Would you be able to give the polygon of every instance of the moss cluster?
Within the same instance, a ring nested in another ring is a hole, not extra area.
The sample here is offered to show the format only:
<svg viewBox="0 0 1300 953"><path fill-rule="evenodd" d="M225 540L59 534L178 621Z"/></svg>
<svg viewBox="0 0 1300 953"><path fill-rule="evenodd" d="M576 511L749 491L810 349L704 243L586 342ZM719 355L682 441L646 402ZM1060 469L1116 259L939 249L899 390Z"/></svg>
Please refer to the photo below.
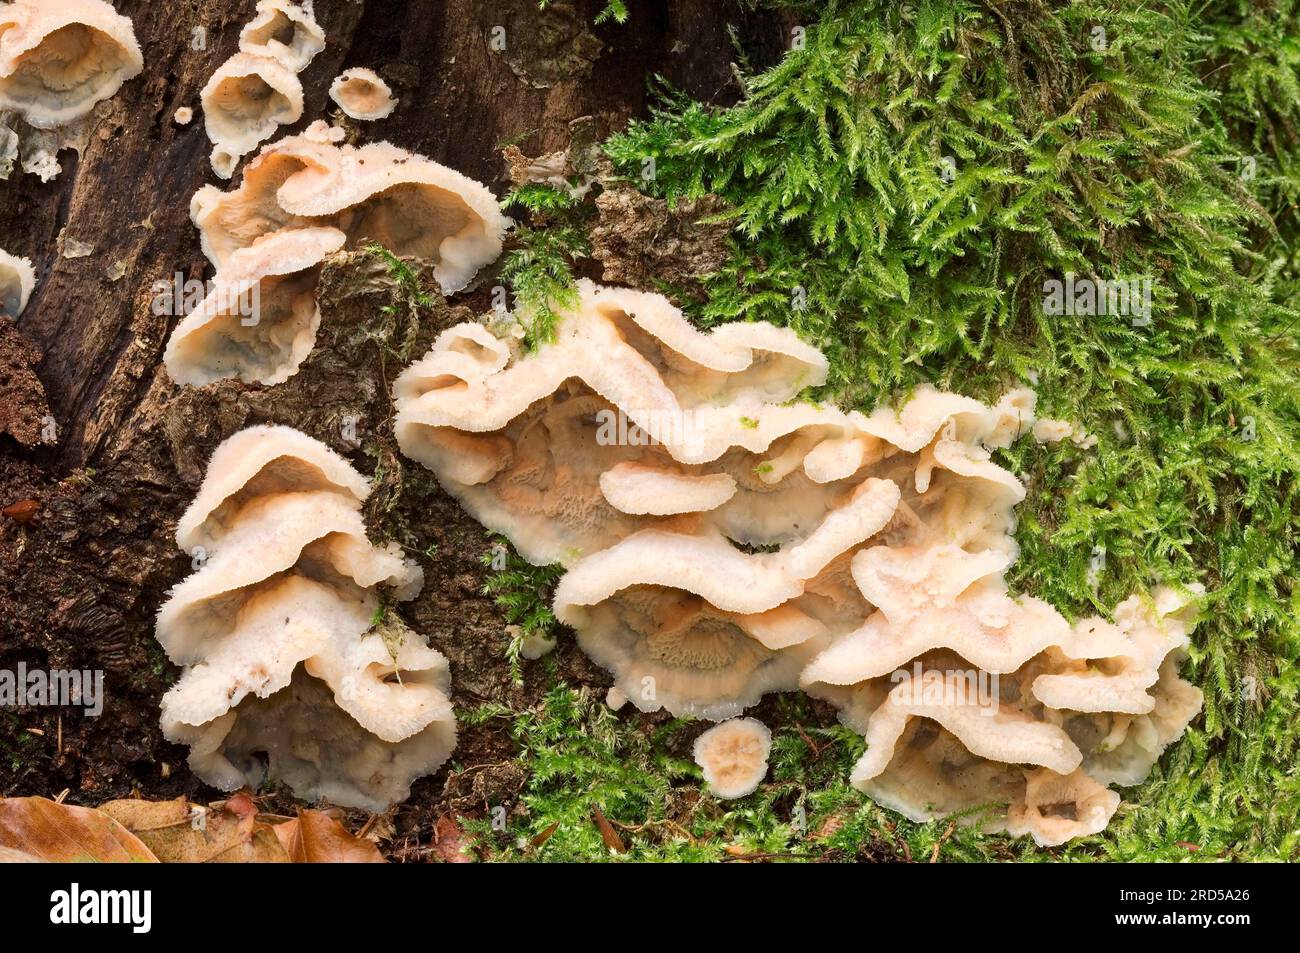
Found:
<svg viewBox="0 0 1300 953"><path fill-rule="evenodd" d="M550 601L563 570L559 565L540 567L534 566L518 555L502 536L494 536L491 548L480 557L480 562L490 571L483 589L485 595L490 595L509 623L517 628L517 634L510 639L505 651L515 685L523 684L521 653L524 638L531 635L551 636L558 625Z"/></svg>
<svg viewBox="0 0 1300 953"><path fill-rule="evenodd" d="M1091 450L1020 442L1001 461L1029 480L1013 586L1076 614L1107 611L1125 596L1161 581L1203 582L1209 591L1187 675L1207 693L1205 714L1126 802L1106 833L1051 853L1083 860L1297 859L1300 815L1299 615L1300 288L1296 254L1300 171L1300 17L1292 0L1008 2L833 0L810 7L803 42L770 71L747 77L745 96L731 109L710 108L665 90L661 108L605 145L616 166L645 192L674 201L720 194L734 228L733 255L688 310L703 326L743 319L792 325L832 357L832 378L819 396L864 409L899 398L921 380L986 399L1017 383L1035 383L1043 413L1075 422L1100 440ZM872 856L884 849L915 857L1050 856L1019 843L901 821L843 787L855 740L801 710L776 728L776 781L745 801L694 813L684 835L630 833L634 856L721 857L727 843L781 855ZM578 696L561 685L538 711L519 715L520 739L534 769L529 804L539 829L584 812L593 796L609 816L646 825L665 815L665 786L691 772L639 751L648 730L637 720L599 730ZM1150 282L1150 313L1055 314L1044 305L1045 282L1065 277ZM642 773L607 795L590 794L582 779L613 764ZM554 835L552 849L565 858L600 854L598 844ZM796 802L807 814L800 832L790 827Z"/></svg>
<svg viewBox="0 0 1300 953"><path fill-rule="evenodd" d="M595 16L594 21L597 25L609 22L624 24L629 19L630 11L626 0L608 0ZM538 7L544 10L553 0L538 0Z"/></svg>
<svg viewBox="0 0 1300 953"><path fill-rule="evenodd" d="M546 185L530 184L514 190L502 201L502 207L513 215L525 217L514 232L501 269L501 278L511 286L515 297L515 310L524 323L527 347L534 348L553 339L560 312L577 306L578 296L574 283L573 260L589 252L589 241L585 230L586 210L574 196Z"/></svg>

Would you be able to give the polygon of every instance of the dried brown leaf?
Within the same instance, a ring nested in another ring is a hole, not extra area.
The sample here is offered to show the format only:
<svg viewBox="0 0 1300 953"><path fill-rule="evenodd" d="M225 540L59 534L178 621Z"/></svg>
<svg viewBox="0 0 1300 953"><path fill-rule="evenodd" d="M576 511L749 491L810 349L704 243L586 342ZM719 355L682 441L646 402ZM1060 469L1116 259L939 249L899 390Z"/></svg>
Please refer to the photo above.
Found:
<svg viewBox="0 0 1300 953"><path fill-rule="evenodd" d="M22 851L16 850L6 847L0 847L0 864L23 863L44 863L41 859Z"/></svg>
<svg viewBox="0 0 1300 953"><path fill-rule="evenodd" d="M349 833L338 821L321 811L301 809L297 818L275 826L273 830L293 863L386 863L374 843Z"/></svg>
<svg viewBox="0 0 1300 953"><path fill-rule="evenodd" d="M434 832L434 850L437 857L445 863L470 863L475 860L470 839L451 815L442 815L436 822Z"/></svg>
<svg viewBox="0 0 1300 953"><path fill-rule="evenodd" d="M289 859L273 828L257 820L255 807L250 814L251 799L232 799L206 808L190 804L186 798L181 797L171 801L157 802L129 799L108 802L100 808L145 843L163 863L288 863Z"/></svg>
<svg viewBox="0 0 1300 953"><path fill-rule="evenodd" d="M534 838L531 842L531 846L536 849L544 845L553 835L559 827L559 821L555 821Z"/></svg>
<svg viewBox="0 0 1300 953"><path fill-rule="evenodd" d="M25 524L31 521L36 515L40 508L39 501L32 499L15 502L0 509L0 514L20 524Z"/></svg>
<svg viewBox="0 0 1300 953"><path fill-rule="evenodd" d="M593 809L595 820L605 844L609 849L617 853L626 853L627 849L622 839L618 833L606 818L601 810L597 806Z"/></svg>
<svg viewBox="0 0 1300 953"><path fill-rule="evenodd" d="M24 854L34 859L53 862L159 862L146 844L106 813L94 809L61 804L40 797L0 798L0 847Z"/></svg>

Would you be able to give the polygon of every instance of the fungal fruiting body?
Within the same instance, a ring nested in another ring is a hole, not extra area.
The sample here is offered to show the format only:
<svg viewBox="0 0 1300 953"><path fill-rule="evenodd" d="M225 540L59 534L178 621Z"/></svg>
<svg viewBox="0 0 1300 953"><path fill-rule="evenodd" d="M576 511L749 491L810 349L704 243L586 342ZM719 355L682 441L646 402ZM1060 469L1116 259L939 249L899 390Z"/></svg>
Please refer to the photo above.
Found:
<svg viewBox="0 0 1300 953"><path fill-rule="evenodd" d="M170 337L163 359L169 374L177 383L201 386L227 377L270 385L282 382L294 374L313 347L320 319L316 294L320 262L344 245L347 237L335 228L318 227L277 231L234 253L215 281L213 289L195 311L184 318Z"/></svg>
<svg viewBox="0 0 1300 953"><path fill-rule="evenodd" d="M17 257L0 249L0 314L16 319L23 312L35 286L35 272L30 259Z"/></svg>
<svg viewBox="0 0 1300 953"><path fill-rule="evenodd" d="M208 137L214 144L211 160L214 171L222 178L229 179L240 159L274 134L279 125L295 123L302 116L304 97L303 88L296 74L276 58L242 52L233 56L218 68L200 94Z"/></svg>
<svg viewBox="0 0 1300 953"><path fill-rule="evenodd" d="M869 749L852 771L852 784L914 820L927 820L1000 800L1011 803L1008 830L1031 834L1041 846L1101 830L1120 801L1105 785L1140 783L1168 744L1178 738L1201 707L1201 693L1177 675L1191 625L1189 597L1163 587L1149 605L1134 596L1117 608L1115 625L1094 617L1071 626L1041 600L1009 598L999 571L962 588L975 574L959 569L942 579L930 563L888 593L866 581L867 563L883 555L882 548L863 551L854 558L855 577L878 609L864 626L839 640L804 671L805 688L840 705L845 722L865 734ZM1076 791L1079 800L1051 800L1051 811L1031 811L1028 792L1049 784L1059 791ZM890 664L910 656L907 669Z"/></svg>
<svg viewBox="0 0 1300 953"><path fill-rule="evenodd" d="M819 518L829 509L830 494L810 480L797 481L804 495L774 484L755 469L767 447L806 422L824 419L832 430L838 421L808 404L783 405L804 387L822 383L827 369L823 357L788 331L758 324L734 325L704 335L692 329L662 296L582 284L580 309L561 324L556 342L519 361L515 341L498 339L480 325L462 324L443 333L425 358L411 366L396 383L398 439L406 453L447 477L447 488L486 526L519 538L521 553L536 563L563 561L602 550L640 529L665 523L653 510L667 510L742 538L745 544L768 544L790 535L786 522ZM766 522L747 519L759 498L787 503L787 514L772 512Z"/></svg>
<svg viewBox="0 0 1300 953"><path fill-rule="evenodd" d="M803 689L836 703L843 720L869 741L852 783L910 817L932 817L991 803L1003 806L965 820L1055 843L1103 828L1119 801L1106 786L1139 781L1200 708L1201 695L1176 672L1192 625L1194 590L1123 603L1113 623L1093 618L1073 626L1043 600L1009 594L1003 575L1016 558L1014 508L1026 495L1021 481L991 458L1035 425L1033 391L1011 390L995 406L921 386L904 405L863 414L798 400L799 393L826 380L826 359L787 330L756 323L729 324L701 334L661 296L579 283L579 305L560 322L555 342L531 354L473 322L450 328L395 383L396 433L403 452L432 469L448 492L534 563L565 564L553 607L587 653L614 674L614 691L641 709L720 720L738 715L767 692Z"/></svg>
<svg viewBox="0 0 1300 953"><path fill-rule="evenodd" d="M317 121L304 134L286 138L268 146L248 165L239 188L226 193L207 185L192 198L191 216L200 231L204 253L220 269L235 250L281 228L331 224L346 233L350 248L377 241L394 254L429 259L445 294L463 289L479 269L499 256L508 222L488 188L436 162L384 142L357 147L337 144L342 132Z"/></svg>
<svg viewBox="0 0 1300 953"><path fill-rule="evenodd" d="M693 756L711 793L722 799L733 799L745 796L756 790L766 775L771 744L771 732L763 723L752 718L737 718L720 723L702 733L694 743Z"/></svg>
<svg viewBox="0 0 1300 953"><path fill-rule="evenodd" d="M332 252L378 242L397 255L417 257L433 262L435 276L447 294L464 287L481 267L499 256L507 223L489 189L448 168L383 142L357 148L338 145L338 131L318 121L300 136L286 138L268 147L245 169L240 187L227 193L207 185L192 198L191 215L200 232L203 250L217 267L214 289L202 305L179 324L168 343L164 363L177 383L199 386L225 377L272 386L293 376L313 346L320 318L317 299L320 265Z"/></svg>
<svg viewBox="0 0 1300 953"><path fill-rule="evenodd" d="M324 32L315 19L310 0L302 5L285 0L259 0L254 18L243 27L240 34L239 45L241 52L271 57L278 60L295 73L301 72L326 45Z"/></svg>
<svg viewBox="0 0 1300 953"><path fill-rule="evenodd" d="M95 104L114 95L124 83L138 75L143 69L143 58L130 21L102 0L18 0L0 6L0 110L15 110L35 129L53 129L88 115Z"/></svg>
<svg viewBox="0 0 1300 953"><path fill-rule="evenodd" d="M385 118L396 108L397 100L393 98L391 88L372 70L364 68L352 68L334 78L329 91L329 96L348 117L361 121L372 121Z"/></svg>
<svg viewBox="0 0 1300 953"><path fill-rule="evenodd" d="M210 156L213 170L219 178L230 179L242 158L272 136L280 125L295 123L303 114L304 92L298 75L325 46L325 34L315 19L311 4L299 5L288 0L258 0L255 18L240 31L239 51L219 66L201 92L207 134L214 147Z"/></svg>
<svg viewBox="0 0 1300 953"><path fill-rule="evenodd" d="M178 523L177 542L194 557L196 572L174 588L159 612L155 634L171 660L185 669L162 702L162 727L166 738L191 746L189 765L197 777L223 790L259 784L268 777L285 782L303 799L325 798L340 805L380 810L406 797L413 779L437 770L454 748L456 735L446 659L381 606L380 587L398 601L414 598L423 583L422 571L392 544L382 548L369 543L360 510L369 486L347 461L322 444L291 428L261 426L240 431L216 449L197 497Z"/></svg>

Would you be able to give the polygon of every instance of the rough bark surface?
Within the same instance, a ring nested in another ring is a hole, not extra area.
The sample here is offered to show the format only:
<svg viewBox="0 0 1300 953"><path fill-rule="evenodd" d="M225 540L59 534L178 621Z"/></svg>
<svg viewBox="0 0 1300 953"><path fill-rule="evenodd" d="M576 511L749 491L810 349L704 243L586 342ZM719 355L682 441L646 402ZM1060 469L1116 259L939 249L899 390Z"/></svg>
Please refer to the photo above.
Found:
<svg viewBox="0 0 1300 953"><path fill-rule="evenodd" d="M342 256L324 274L321 338L299 375L273 390L227 382L195 390L176 388L160 365L162 350L176 319L151 314L152 284L172 276L211 277L188 216L189 197L212 178L198 95L208 76L232 51L256 0L119 0L118 9L132 18L145 55L146 71L97 109L85 151L62 153L63 175L47 184L18 171L0 186L0 248L34 260L39 285L17 324L0 332L0 629L0 665L107 669L107 705L99 719L55 708L0 708L0 795L69 793L71 802L95 803L136 790L149 797L212 796L184 768L185 749L164 743L157 728L158 700L176 675L154 640L152 618L166 591L192 570L173 542L175 522L193 495L213 446L243 426L265 422L291 424L345 452L362 472L384 474L369 516L376 534L398 538L422 559L426 589L402 614L452 660L456 704L468 708L487 700L521 704L537 697L537 685L513 686L503 656L503 619L482 593L485 535L421 469L395 454L387 386L402 364L375 342L380 312L393 290L365 255ZM567 147L570 121L590 115L601 138L647 109L647 79L657 74L697 98L721 102L735 97L733 34L756 65L778 56L785 27L777 20L720 0L637 2L628 25L591 26L599 2L556 2L540 13L534 0L316 0L329 45L302 75L308 101L301 127L334 112L326 94L332 76L351 66L375 67L402 100L395 115L358 133L413 149L504 191L502 147L513 142L531 156ZM483 807L524 782L502 727L465 729L451 766L419 784L396 820L400 840L425 846L447 805ZM414 355L447 323L488 309L486 292L472 290L419 321ZM604 676L563 639L559 664L570 679L598 686ZM356 417L358 440L350 445L340 436L343 416ZM196 109L195 122L179 127L171 118L182 105ZM89 256L63 257L70 241L94 246ZM490 49L492 27L505 27L506 51ZM29 447L53 421L56 439ZM206 49L192 48L199 28L206 31Z"/></svg>

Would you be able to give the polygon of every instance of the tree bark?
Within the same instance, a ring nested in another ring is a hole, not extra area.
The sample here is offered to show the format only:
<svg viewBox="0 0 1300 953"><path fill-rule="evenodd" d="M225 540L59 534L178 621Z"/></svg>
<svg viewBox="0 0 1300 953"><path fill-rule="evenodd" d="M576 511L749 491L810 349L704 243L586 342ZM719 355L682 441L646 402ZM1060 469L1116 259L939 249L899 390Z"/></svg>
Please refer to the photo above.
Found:
<svg viewBox="0 0 1300 953"><path fill-rule="evenodd" d="M179 272L195 278L210 274L188 216L189 198L212 177L198 96L211 73L237 48L239 28L251 17L256 0L121 0L118 10L132 19L145 56L145 72L99 108L84 154L62 152L63 174L49 184L18 172L0 186L0 247L35 262L39 278L35 294L17 325L45 354L37 369L61 436L50 462L65 470L109 455L159 367L169 321L149 313L150 286ZM781 46L776 20L744 14L732 4L706 0L634 3L630 23L590 27L598 3L554 4L543 13L533 0L317 0L316 12L329 45L302 74L307 97L303 120L281 132L292 133L333 111L326 93L332 77L352 65L378 68L402 100L393 118L363 130L364 135L387 138L491 185L500 185L500 147L513 141L533 155L566 147L570 121L590 114L603 136L646 111L648 78L658 75L697 98L723 102L735 96L729 24L751 39L758 56L772 56ZM60 237L94 245L87 257L60 257ZM171 117L182 105L195 108L195 122L182 128ZM489 48L493 26L505 27L506 51ZM206 31L206 49L192 49L196 29Z"/></svg>

